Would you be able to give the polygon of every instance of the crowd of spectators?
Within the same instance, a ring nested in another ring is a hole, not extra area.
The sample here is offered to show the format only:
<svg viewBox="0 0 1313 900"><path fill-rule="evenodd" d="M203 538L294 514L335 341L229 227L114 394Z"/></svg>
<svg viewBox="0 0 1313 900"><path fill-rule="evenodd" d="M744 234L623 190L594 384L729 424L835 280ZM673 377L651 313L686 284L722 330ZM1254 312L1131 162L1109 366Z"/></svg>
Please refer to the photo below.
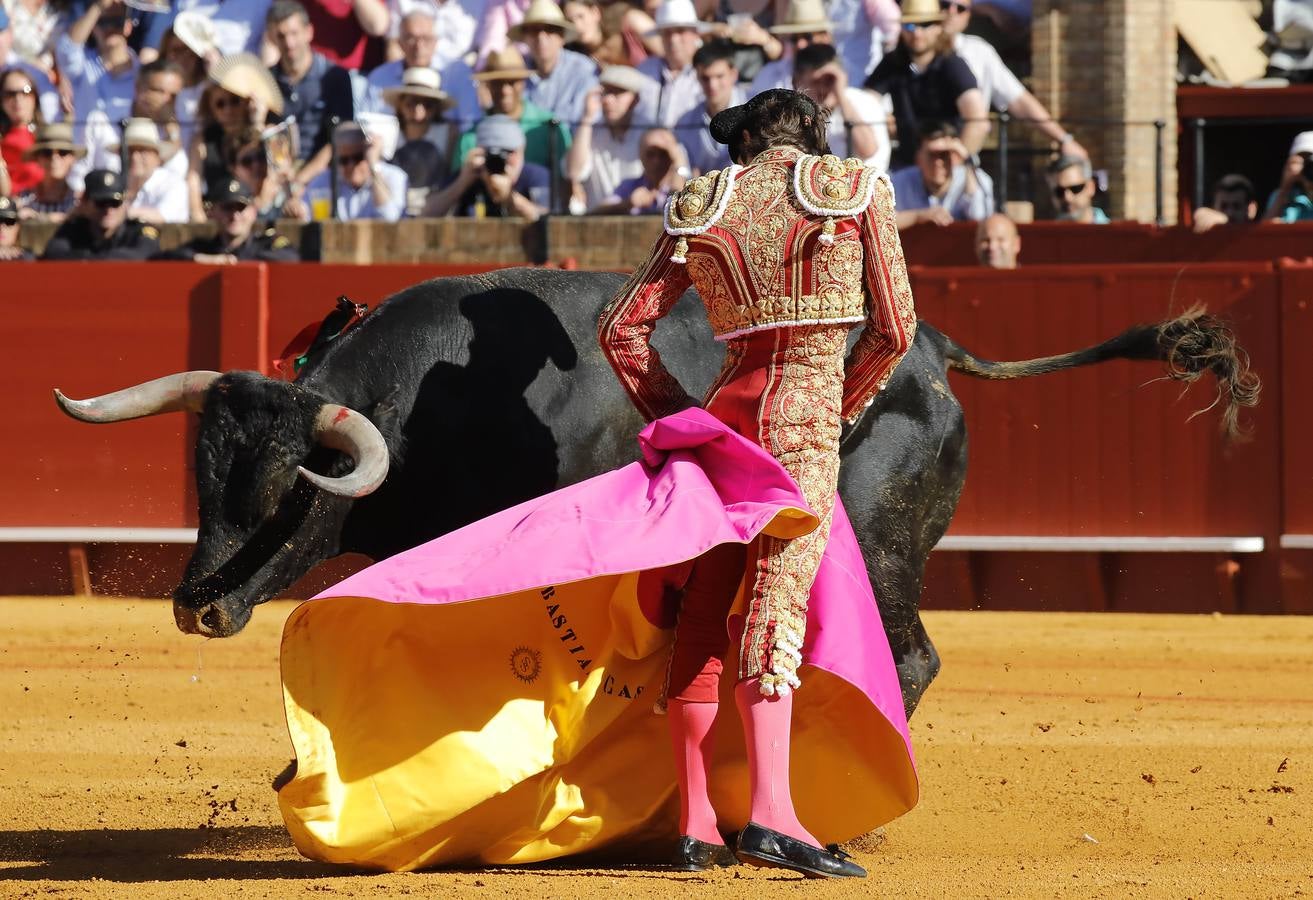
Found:
<svg viewBox="0 0 1313 900"><path fill-rule="evenodd" d="M1058 158L1047 173L1059 217L1093 224L1107 219L1093 202L1098 188L1088 154L1011 72L989 42L968 33L972 0L592 0L180 0L0 0L0 188L6 220L78 223L77 239L103 245L122 221L152 230L165 223L215 221L245 203L257 223L281 217L395 220L420 215L654 214L687 179L730 164L725 148L711 141L707 126L713 114L770 87L792 87L813 96L829 115L831 149L893 173L900 225L986 219L995 211L993 184L979 162L994 110L1006 110L1048 139ZM1266 206L1248 192L1249 217L1313 218L1312 135L1292 150L1286 178ZM1199 212L1204 222L1235 218L1220 207ZM1232 200L1242 187L1234 180L1218 191ZM201 251L198 260L238 256ZM121 209L105 205L121 192Z"/></svg>

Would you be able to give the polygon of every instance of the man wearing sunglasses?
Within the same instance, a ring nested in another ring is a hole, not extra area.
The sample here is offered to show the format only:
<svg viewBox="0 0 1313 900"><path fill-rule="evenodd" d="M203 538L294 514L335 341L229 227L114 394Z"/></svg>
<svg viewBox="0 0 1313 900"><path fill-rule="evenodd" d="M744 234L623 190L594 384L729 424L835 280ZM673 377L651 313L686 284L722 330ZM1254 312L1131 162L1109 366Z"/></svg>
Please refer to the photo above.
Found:
<svg viewBox="0 0 1313 900"><path fill-rule="evenodd" d="M34 258L29 251L20 246L19 241L21 227L19 222L18 207L11 198L4 196L0 196L0 261L28 261Z"/></svg>
<svg viewBox="0 0 1313 900"><path fill-rule="evenodd" d="M133 31L133 23L122 0L94 0L58 39L55 55L60 74L71 83L74 110L71 119L78 125L78 137L82 134L82 124L93 111L100 110L114 123L129 116L134 94L138 58L127 42ZM88 39L94 36L96 51L90 54L85 46Z"/></svg>
<svg viewBox="0 0 1313 900"><path fill-rule="evenodd" d="M17 197L22 218L58 223L63 221L76 202L76 192L69 183L69 175L77 159L85 154L85 150L73 143L73 125L66 123L49 123L38 126L35 143L24 154L25 159L35 160L42 170L42 179L35 187Z"/></svg>
<svg viewBox="0 0 1313 900"><path fill-rule="evenodd" d="M228 178L208 187L206 204L208 218L217 225L214 237L195 239L175 249L158 254L153 258L168 260L186 260L208 265L230 265L240 261L299 262L299 254L288 238L278 235L274 227L257 228L258 214L250 192L238 179Z"/></svg>
<svg viewBox="0 0 1313 900"><path fill-rule="evenodd" d="M1064 156L1048 166L1048 178L1053 194L1053 198L1058 220L1078 222L1089 224L1107 224L1111 221L1103 210L1093 204L1097 189L1089 159L1080 157Z"/></svg>
<svg viewBox="0 0 1313 900"><path fill-rule="evenodd" d="M83 198L73 215L60 226L45 248L42 260L147 260L159 251L159 234L156 228L127 218L124 181L119 173L104 169L96 169L86 175Z"/></svg>
<svg viewBox="0 0 1313 900"><path fill-rule="evenodd" d="M943 29L952 38L954 52L967 63L989 108L1007 112L1016 119L1031 125L1059 146L1063 155L1088 158L1088 154L1069 132L1065 131L1036 97L1028 91L1005 64L994 47L981 37L964 33L971 19L973 0L940 0L940 7L944 14Z"/></svg>

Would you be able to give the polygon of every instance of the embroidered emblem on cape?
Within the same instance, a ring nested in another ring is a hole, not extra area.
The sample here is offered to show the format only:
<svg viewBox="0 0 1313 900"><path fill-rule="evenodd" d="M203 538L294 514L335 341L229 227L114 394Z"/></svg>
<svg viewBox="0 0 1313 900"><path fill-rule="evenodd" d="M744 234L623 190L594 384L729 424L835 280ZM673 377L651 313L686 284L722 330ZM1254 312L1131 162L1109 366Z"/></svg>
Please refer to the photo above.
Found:
<svg viewBox="0 0 1313 900"><path fill-rule="evenodd" d="M526 684L534 682L540 674L542 665L542 656L540 651L521 646L512 651L510 661L512 674L518 679Z"/></svg>
<svg viewBox="0 0 1313 900"><path fill-rule="evenodd" d="M667 233L679 238L671 261L681 265L686 262L685 255L688 249L687 236L703 233L712 227L724 214L737 176L742 167L733 165L724 170L711 171L688 182L680 192L668 200L665 211L664 224Z"/></svg>
<svg viewBox="0 0 1313 900"><path fill-rule="evenodd" d="M811 214L826 217L819 240L826 245L833 244L836 228L834 217L855 217L865 211L873 197L875 183L881 177L855 157L842 160L833 155L801 157L796 164L794 176L795 194L800 205Z"/></svg>

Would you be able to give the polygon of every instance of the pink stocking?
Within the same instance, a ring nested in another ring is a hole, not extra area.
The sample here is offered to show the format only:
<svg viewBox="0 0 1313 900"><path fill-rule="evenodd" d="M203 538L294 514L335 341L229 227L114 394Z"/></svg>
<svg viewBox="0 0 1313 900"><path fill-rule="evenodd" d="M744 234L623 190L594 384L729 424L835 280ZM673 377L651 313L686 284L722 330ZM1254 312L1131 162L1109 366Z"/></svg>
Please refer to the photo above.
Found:
<svg viewBox="0 0 1313 900"><path fill-rule="evenodd" d="M718 708L718 702L691 702L673 698L668 701L668 716L681 798L680 833L706 843L722 845L724 841L717 828L717 818L708 795L708 782L713 750L713 728Z"/></svg>
<svg viewBox="0 0 1313 900"><path fill-rule="evenodd" d="M795 813L790 790L790 735L793 695L764 697L759 692L759 677L739 681L735 688L735 697L743 725L748 758L751 794L751 820L755 823L819 847L819 843L800 823Z"/></svg>

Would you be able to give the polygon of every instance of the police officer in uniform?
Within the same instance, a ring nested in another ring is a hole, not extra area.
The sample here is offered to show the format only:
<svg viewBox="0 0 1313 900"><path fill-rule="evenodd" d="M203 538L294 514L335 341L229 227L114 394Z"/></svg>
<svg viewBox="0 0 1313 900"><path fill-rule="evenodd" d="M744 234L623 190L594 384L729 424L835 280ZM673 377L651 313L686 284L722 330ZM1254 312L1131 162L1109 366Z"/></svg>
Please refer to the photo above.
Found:
<svg viewBox="0 0 1313 900"><path fill-rule="evenodd" d="M218 226L214 237L195 239L175 249L157 255L156 259L187 260L207 264L230 264L240 261L295 262L300 260L299 252L286 237L277 234L273 227L257 227L257 211L249 191L238 179L226 178L211 186L207 196L208 217Z"/></svg>
<svg viewBox="0 0 1313 900"><path fill-rule="evenodd" d="M42 259L49 260L146 260L159 251L159 232L155 227L128 219L124 199L125 191L121 174L105 169L96 169L86 175L83 199L70 216L58 229L47 244Z"/></svg>

